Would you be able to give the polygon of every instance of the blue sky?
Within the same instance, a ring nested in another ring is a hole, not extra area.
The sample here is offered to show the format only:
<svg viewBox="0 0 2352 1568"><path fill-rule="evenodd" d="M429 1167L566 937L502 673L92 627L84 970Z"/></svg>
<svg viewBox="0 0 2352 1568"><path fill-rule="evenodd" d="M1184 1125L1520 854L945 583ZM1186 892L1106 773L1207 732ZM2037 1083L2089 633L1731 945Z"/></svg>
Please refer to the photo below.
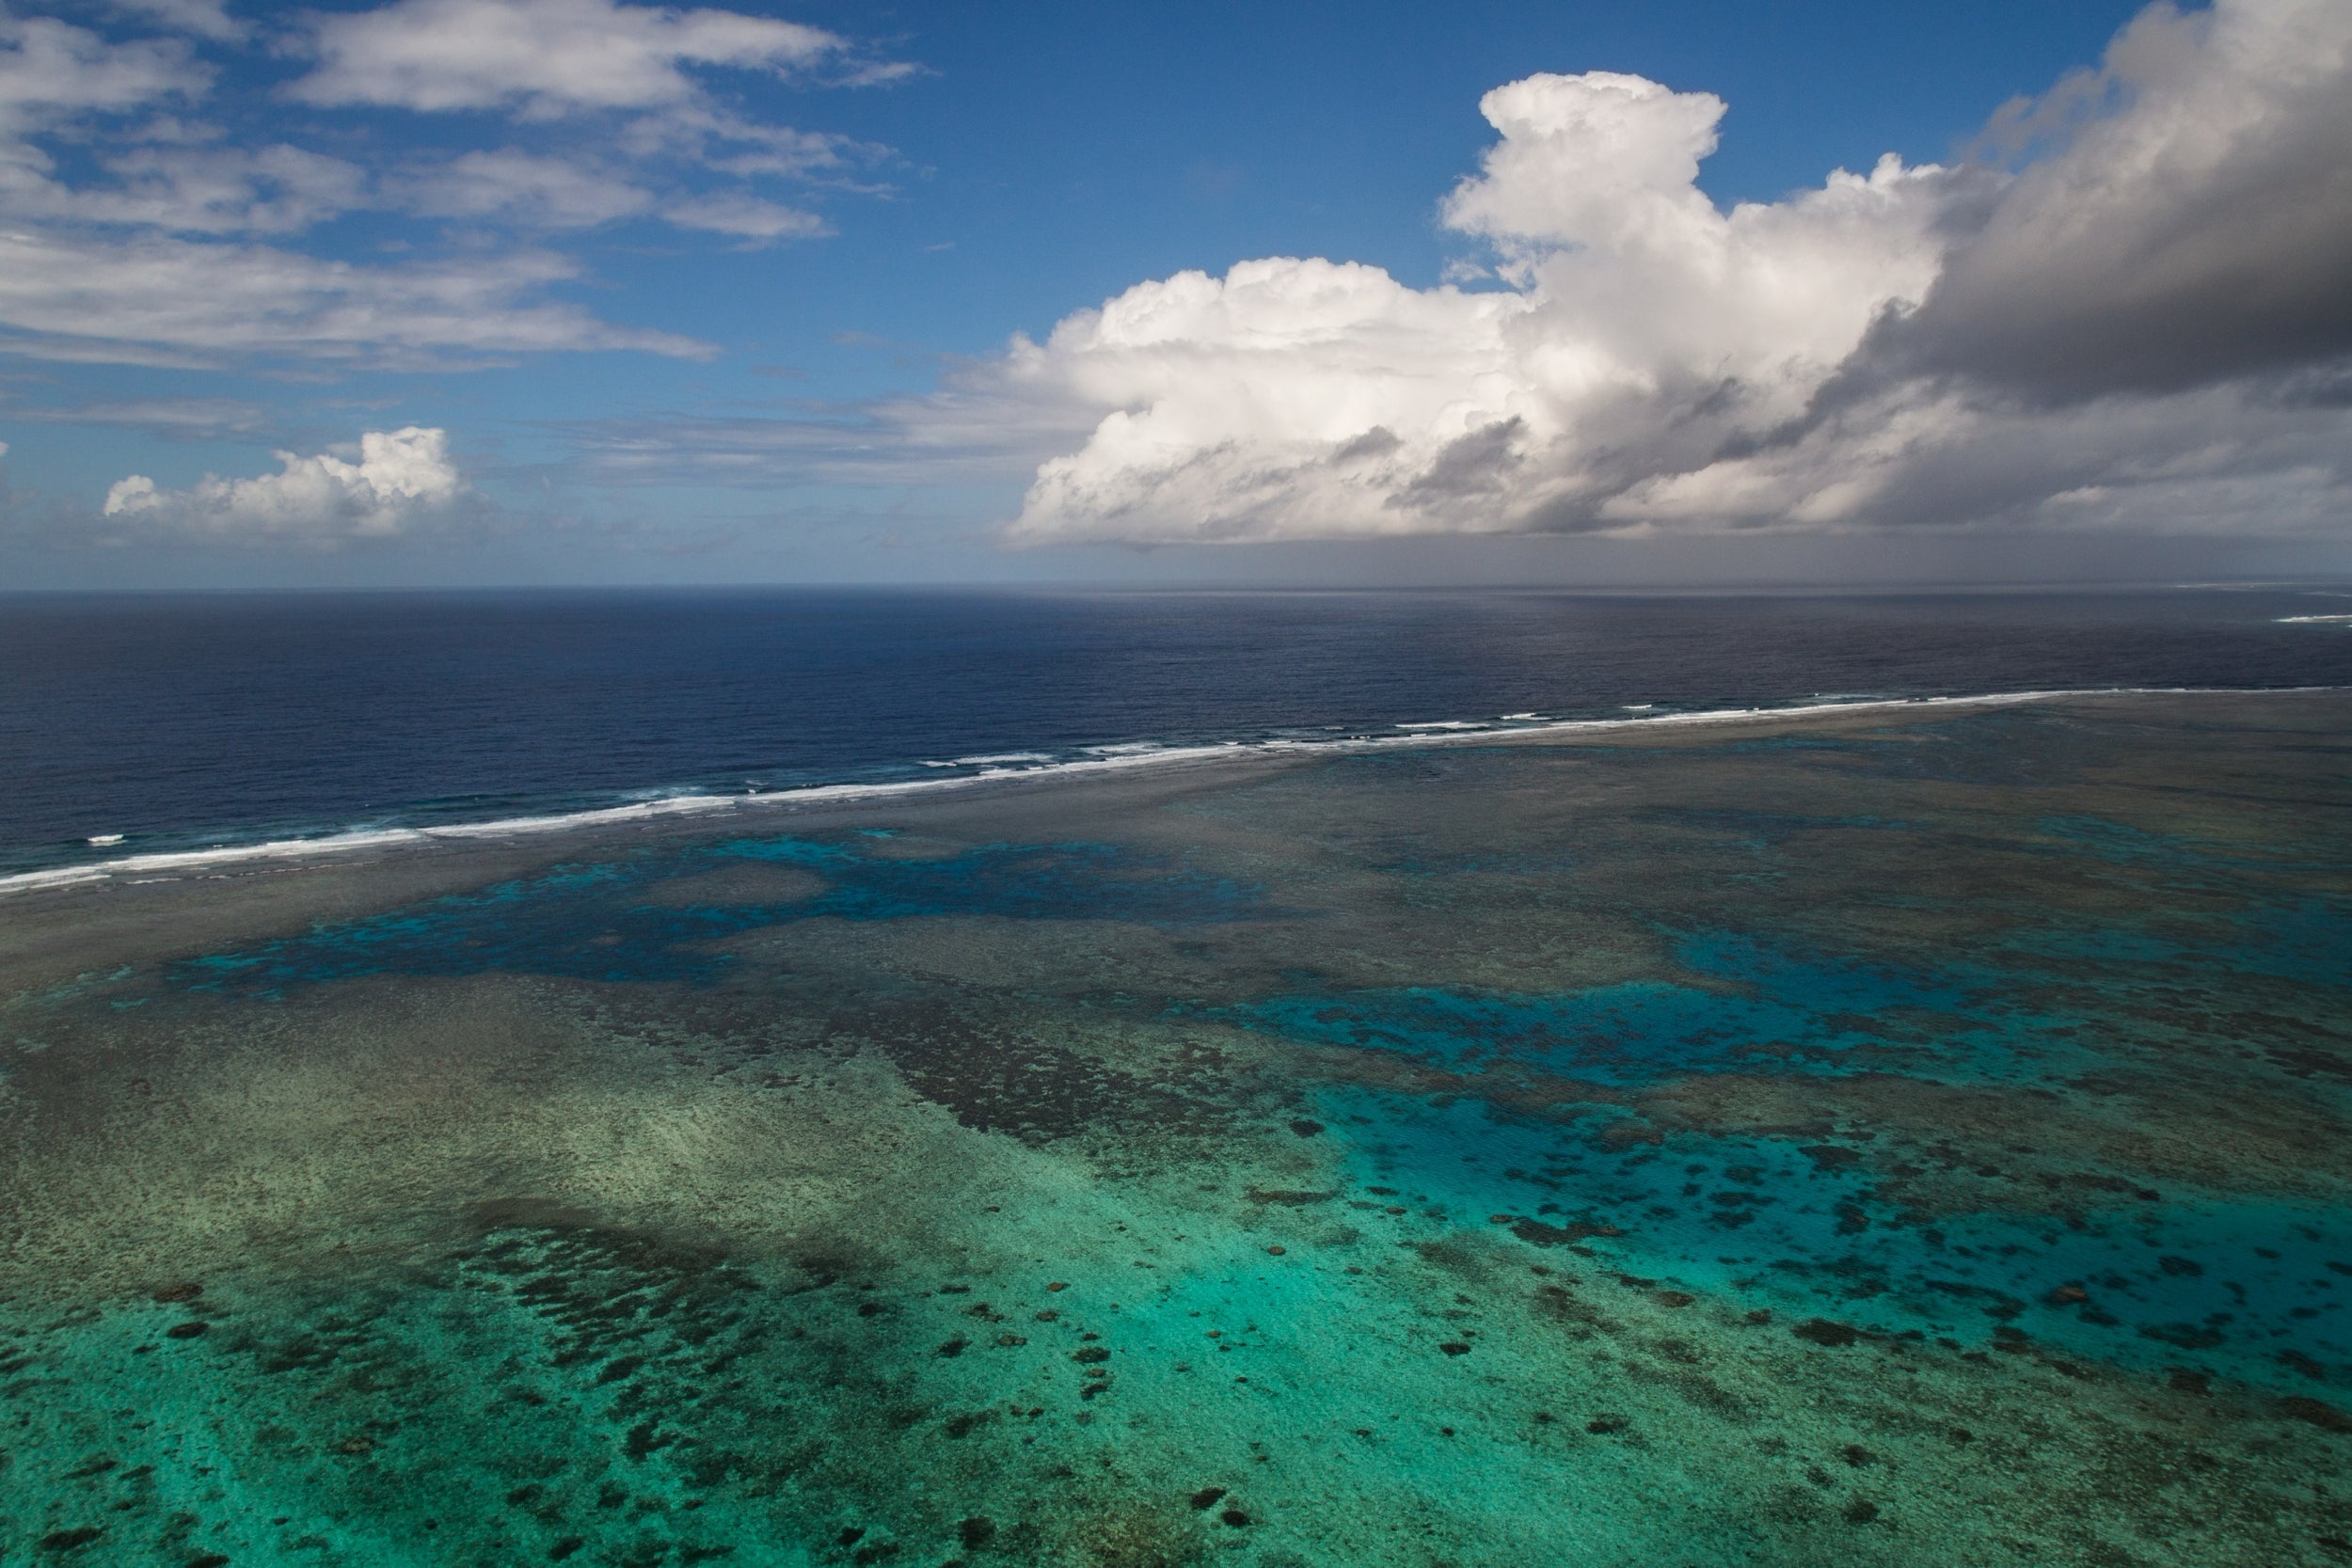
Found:
<svg viewBox="0 0 2352 1568"><path fill-rule="evenodd" d="M2313 170L2352 97L2339 8L2278 0L2140 18L2128 4L1815 5L759 6L666 11L597 0L427 0L303 9L183 0L90 2L8 13L0 34L0 186L19 283L0 282L0 584L769 580L2013 578L2344 569L2343 279L2352 200ZM2202 309L2201 287L2246 298L2248 268L2280 272L2264 309ZM2193 350L2153 354L2170 313L2215 325ZM2181 432L2220 430L2230 450L2183 467ZM1243 276L1234 265L1282 257L1335 265ZM2136 317L2113 302L2164 278Z"/></svg>

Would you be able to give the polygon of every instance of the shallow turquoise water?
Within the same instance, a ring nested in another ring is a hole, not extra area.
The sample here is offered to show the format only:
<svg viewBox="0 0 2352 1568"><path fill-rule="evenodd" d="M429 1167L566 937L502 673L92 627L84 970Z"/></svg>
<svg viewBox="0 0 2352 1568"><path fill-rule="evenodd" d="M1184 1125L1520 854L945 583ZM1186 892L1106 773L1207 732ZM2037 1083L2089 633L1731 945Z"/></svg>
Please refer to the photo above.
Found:
<svg viewBox="0 0 2352 1568"><path fill-rule="evenodd" d="M2352 1227L2344 1219L2352 1038L2352 816L2338 702L2215 709L2153 701L1640 746L1432 751L1197 780L1146 800L1070 791L725 838L601 845L461 889L216 942L160 926L72 975L26 974L0 1020L11 1232L0 1301L0 1560L223 1563L1692 1563L2326 1562L2345 1557Z"/></svg>
<svg viewBox="0 0 2352 1568"><path fill-rule="evenodd" d="M859 834L835 843L780 836L733 840L653 862L582 863L376 917L322 927L246 951L206 955L185 960L176 977L190 985L264 991L379 974L450 975L511 971L613 981L710 981L728 961L698 945L742 931L804 919L905 920L969 915L1013 920L1115 919L1167 926L1235 919L1255 912L1259 890L1095 844L984 846L940 861L894 862L860 854ZM693 903L666 908L637 901L650 881L705 874L744 862L789 866L822 876L825 885L811 896L752 904Z"/></svg>

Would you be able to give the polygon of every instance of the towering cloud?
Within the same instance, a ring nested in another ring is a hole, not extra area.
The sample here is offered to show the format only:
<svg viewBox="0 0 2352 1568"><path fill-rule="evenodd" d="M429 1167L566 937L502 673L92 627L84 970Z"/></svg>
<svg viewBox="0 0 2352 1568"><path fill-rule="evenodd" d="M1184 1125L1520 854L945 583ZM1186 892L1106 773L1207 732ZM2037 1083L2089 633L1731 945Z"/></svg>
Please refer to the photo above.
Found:
<svg viewBox="0 0 2352 1568"><path fill-rule="evenodd" d="M1985 522L2293 531L2342 516L2352 491L2341 361L2352 340L2352 10L2338 0L2222 0L2208 13L2154 7L2116 40L2103 67L1996 116L1987 144L2008 160L1909 167L1894 157L1780 201L1718 209L1695 185L1724 104L1613 72L1533 76L1489 92L1480 106L1501 138L1441 206L1447 227L1487 246L1499 288L1411 290L1375 267L1279 258L1141 284L963 378L941 416L967 420L977 401L1035 428L1045 411L1091 422L1083 443L1040 467L1010 535L1016 542L1259 540L1454 531L1867 527Z"/></svg>
<svg viewBox="0 0 2352 1568"><path fill-rule="evenodd" d="M2052 138L2056 152L2024 169L1982 224L1956 245L1922 311L1884 336L1891 357L1927 369L1946 369L2045 399L2074 399L2114 390L2169 390L2352 352L2352 9L2330 0L2231 0L2188 16L2161 5L2144 13L2111 46L2104 71L2069 79L2040 103L2014 106L1994 122L1994 134Z"/></svg>

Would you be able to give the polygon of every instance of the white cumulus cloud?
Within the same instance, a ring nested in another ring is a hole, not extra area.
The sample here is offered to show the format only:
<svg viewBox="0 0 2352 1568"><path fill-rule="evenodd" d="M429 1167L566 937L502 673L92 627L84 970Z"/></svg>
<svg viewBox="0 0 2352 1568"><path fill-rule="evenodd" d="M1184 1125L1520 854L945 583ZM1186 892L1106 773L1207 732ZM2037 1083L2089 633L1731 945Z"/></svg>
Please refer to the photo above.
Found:
<svg viewBox="0 0 2352 1568"><path fill-rule="evenodd" d="M1693 183L1725 105L1710 95L1673 92L1635 76L1534 76L1487 93L1481 107L1503 139L1444 205L1448 226L1495 243L1508 290L1410 289L1375 267L1289 258L1240 263L1220 279L1194 272L1139 287L1060 324L1043 345L1018 343L1000 372L1005 386L1111 407L1084 447L1041 467L1014 532L1019 539L1309 537L1545 527L1621 488L1629 473L1704 454L1729 435L1793 420L1888 306L1920 299L1936 274L1940 217L1970 178L1893 160L1780 203L1717 209Z"/></svg>
<svg viewBox="0 0 2352 1568"><path fill-rule="evenodd" d="M919 450L928 425L964 431L979 412L1024 432L1072 424L1086 434L1038 467L1009 536L1014 542L1279 540L1456 531L1805 530L1986 525L2294 531L2352 513L2352 8L2336 0L2221 0L2206 13L2156 6L2117 40L2105 64L1994 118L2015 157L1915 167L1893 156L1779 200L1719 208L1696 185L1724 103L1612 71L1527 77L1481 100L1499 139L1439 209L1447 229L1482 245L1498 287L1411 289L1375 267L1315 259L1270 258L1144 283L959 376L930 404L891 411Z"/></svg>
<svg viewBox="0 0 2352 1568"><path fill-rule="evenodd" d="M421 519L449 512L470 493L451 457L446 430L411 426L398 431L363 434L356 462L330 454L306 456L280 451L281 472L243 479L208 475L186 490L164 490L144 475L129 475L112 485L103 505L103 515L128 524L185 535L226 540L275 539L325 543L393 536L409 531Z"/></svg>

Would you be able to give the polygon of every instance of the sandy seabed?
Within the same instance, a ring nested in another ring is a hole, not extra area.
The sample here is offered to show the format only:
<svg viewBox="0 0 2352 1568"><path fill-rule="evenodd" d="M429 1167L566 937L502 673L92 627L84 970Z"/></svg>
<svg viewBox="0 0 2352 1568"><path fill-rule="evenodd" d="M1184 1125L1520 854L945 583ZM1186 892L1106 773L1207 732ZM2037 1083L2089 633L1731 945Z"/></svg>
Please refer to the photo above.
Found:
<svg viewBox="0 0 2352 1568"><path fill-rule="evenodd" d="M0 908L0 1563L1178 1565L2281 1564L2352 1563L2352 694L2100 696L1406 747L497 841L24 892Z"/></svg>

